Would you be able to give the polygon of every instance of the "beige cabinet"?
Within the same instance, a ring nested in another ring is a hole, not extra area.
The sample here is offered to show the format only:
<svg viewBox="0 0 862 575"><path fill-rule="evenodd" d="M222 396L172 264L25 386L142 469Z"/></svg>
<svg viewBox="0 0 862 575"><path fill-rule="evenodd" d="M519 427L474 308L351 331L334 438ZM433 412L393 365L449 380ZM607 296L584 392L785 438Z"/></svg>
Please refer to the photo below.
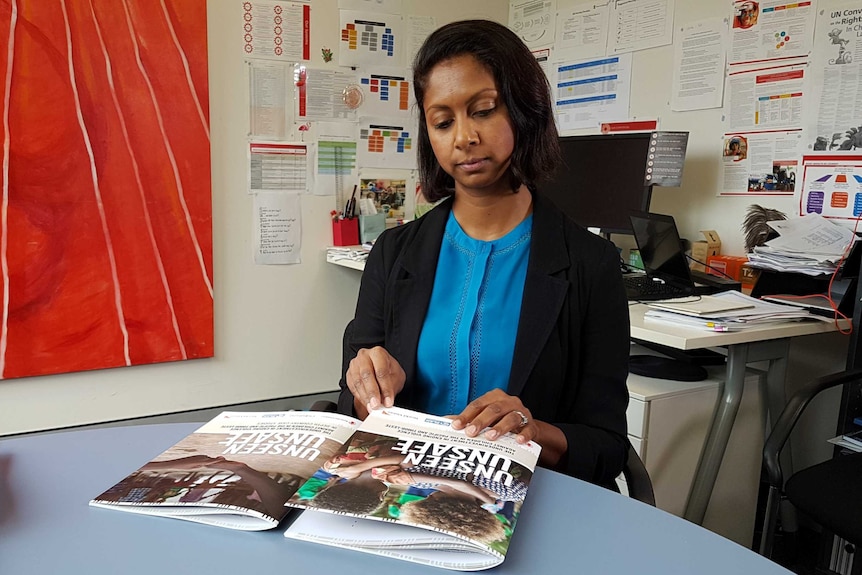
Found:
<svg viewBox="0 0 862 575"><path fill-rule="evenodd" d="M714 410L724 372L724 367L709 368L709 378L699 382L683 382L651 378L630 374L627 380L630 398L627 413L629 439L643 460L652 480L658 508L682 517L701 451ZM745 391L704 521L704 527L746 546L751 546L760 475L763 435L760 410L760 392L761 373L753 370L747 375Z"/></svg>

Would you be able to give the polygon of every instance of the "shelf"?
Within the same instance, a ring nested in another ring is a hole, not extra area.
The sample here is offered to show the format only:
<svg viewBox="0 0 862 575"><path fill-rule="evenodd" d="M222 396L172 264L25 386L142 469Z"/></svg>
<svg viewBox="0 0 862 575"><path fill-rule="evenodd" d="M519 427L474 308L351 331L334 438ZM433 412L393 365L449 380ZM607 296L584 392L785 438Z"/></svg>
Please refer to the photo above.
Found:
<svg viewBox="0 0 862 575"><path fill-rule="evenodd" d="M363 251L364 247L356 245L358 246L345 246L341 248L328 247L326 251L326 261L328 263L347 268L360 271L364 271L365 264L365 260L358 260L347 257L339 257L340 253L338 252L353 251Z"/></svg>

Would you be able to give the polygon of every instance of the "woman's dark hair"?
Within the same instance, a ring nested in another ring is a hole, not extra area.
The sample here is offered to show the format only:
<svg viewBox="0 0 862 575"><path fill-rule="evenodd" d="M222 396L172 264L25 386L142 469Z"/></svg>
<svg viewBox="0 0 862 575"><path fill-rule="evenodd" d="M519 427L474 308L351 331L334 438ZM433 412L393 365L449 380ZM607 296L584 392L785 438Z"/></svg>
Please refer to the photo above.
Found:
<svg viewBox="0 0 862 575"><path fill-rule="evenodd" d="M534 193L537 181L550 175L556 167L560 156L557 132L552 111L549 84L542 69L531 52L516 34L503 25L487 20L465 20L448 24L434 31L426 40L417 54L413 64L414 91L419 113L418 164L424 195L432 203L453 193L454 181L440 166L431 147L424 111L424 98L429 76L434 67L440 63L461 55L471 55L491 73L513 124L515 143L511 159L510 175L512 187L515 191L522 182Z"/></svg>

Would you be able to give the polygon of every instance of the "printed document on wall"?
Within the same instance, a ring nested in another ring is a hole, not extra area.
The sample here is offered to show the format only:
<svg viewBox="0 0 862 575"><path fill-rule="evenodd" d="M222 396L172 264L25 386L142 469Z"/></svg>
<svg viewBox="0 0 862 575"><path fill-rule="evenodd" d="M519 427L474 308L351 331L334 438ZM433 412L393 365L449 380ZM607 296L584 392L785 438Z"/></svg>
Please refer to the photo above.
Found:
<svg viewBox="0 0 862 575"><path fill-rule="evenodd" d="M384 12L397 14L402 12L402 0L338 0L338 8L345 10L365 11L374 12Z"/></svg>
<svg viewBox="0 0 862 575"><path fill-rule="evenodd" d="M673 34L674 0L617 0L612 3L615 7L611 15L610 21L611 25L607 50L607 54L619 54L672 44Z"/></svg>
<svg viewBox="0 0 862 575"><path fill-rule="evenodd" d="M357 156L358 124L349 123L320 122L316 126L317 137L316 156L313 191L315 195L336 195L336 207L340 210L344 207L342 201L348 189L352 187L355 182L357 165L356 160Z"/></svg>
<svg viewBox="0 0 862 575"><path fill-rule="evenodd" d="M297 2L268 2L253 0L243 0L242 5L242 26L243 50L247 58L261 58L274 59L292 62L310 59L310 5Z"/></svg>
<svg viewBox="0 0 862 575"><path fill-rule="evenodd" d="M424 41L437 27L437 19L433 16L424 16L408 14L403 16L406 36L406 64L410 66Z"/></svg>
<svg viewBox="0 0 862 575"><path fill-rule="evenodd" d="M248 189L249 193L278 191L304 193L308 191L309 174L308 145L304 143L270 142L249 142L249 148Z"/></svg>
<svg viewBox="0 0 862 575"><path fill-rule="evenodd" d="M791 196L795 192L802 137L802 130L788 130L790 131L731 132L724 134L722 142L722 152L720 196Z"/></svg>
<svg viewBox="0 0 862 575"><path fill-rule="evenodd" d="M822 153L805 154L802 158L801 190L797 197L797 215L816 213L837 223L855 225L857 219L862 213L862 153L839 154L826 152Z"/></svg>
<svg viewBox="0 0 862 575"><path fill-rule="evenodd" d="M797 2L789 2L785 0L731 0L731 46L728 59L731 65L806 57L811 52L814 29L816 9L816 0L805 0Z"/></svg>
<svg viewBox="0 0 862 575"><path fill-rule="evenodd" d="M412 121L394 121L390 118L362 118L359 123L359 138L357 154L357 162L360 167L367 168L417 169L417 165L415 144L416 140L416 129Z"/></svg>
<svg viewBox="0 0 862 575"><path fill-rule="evenodd" d="M723 19L715 18L689 24L680 28L678 41L674 45L674 74L671 101L671 109L675 111L697 110L722 107L727 41L727 27Z"/></svg>
<svg viewBox="0 0 862 575"><path fill-rule="evenodd" d="M558 63L555 67L555 79L552 85L555 116L559 131L584 128L596 128L602 123L629 119L629 104L631 85L631 53L599 59Z"/></svg>
<svg viewBox="0 0 862 575"><path fill-rule="evenodd" d="M562 9L558 13L556 39L554 47L556 57L561 60L579 60L604 57L606 52L609 27L610 3L598 4L590 2L580 4Z"/></svg>
<svg viewBox="0 0 862 575"><path fill-rule="evenodd" d="M301 262L301 211L300 194L292 193L262 192L254 195L253 205L255 238L254 243L254 264L293 264Z"/></svg>
<svg viewBox="0 0 862 575"><path fill-rule="evenodd" d="M806 65L776 65L762 67L752 70L738 70L729 72L725 92L725 106L729 131L753 131L803 129L803 112L805 103L804 82L806 71Z"/></svg>
<svg viewBox="0 0 862 575"><path fill-rule="evenodd" d="M410 118L414 112L414 98L412 77L406 69L363 68L357 72L358 83L361 91L361 102L356 110L363 116L383 116L399 118Z"/></svg>
<svg viewBox="0 0 862 575"><path fill-rule="evenodd" d="M249 135L255 138L277 140L285 140L287 132L287 125L293 121L293 105L292 98L288 99L288 94L292 94L292 90L288 92L289 79L292 75L292 67L286 63L257 60L247 60L249 79Z"/></svg>
<svg viewBox="0 0 862 575"><path fill-rule="evenodd" d="M552 48L550 47L535 49L531 51L537 62L540 66L544 74L548 81L549 85L552 85L553 81L552 54Z"/></svg>
<svg viewBox="0 0 862 575"><path fill-rule="evenodd" d="M356 73L348 70L320 69L307 67L303 64L297 64L294 69L295 99L295 117L297 121L316 120L340 120L355 121L357 117L356 109L361 105L362 99Z"/></svg>
<svg viewBox="0 0 862 575"><path fill-rule="evenodd" d="M836 153L850 153L862 147L862 83L859 78L862 73L862 0L850 2L821 2L816 28L816 36L810 62L811 99L807 107L810 112L806 118L806 130L805 142L807 151L830 151Z"/></svg>
<svg viewBox="0 0 862 575"><path fill-rule="evenodd" d="M404 65L404 37L402 31L403 22L400 15L384 13L340 10L340 32L339 65L352 67L379 66L400 67Z"/></svg>
<svg viewBox="0 0 862 575"><path fill-rule="evenodd" d="M529 48L533 49L539 47L552 45L554 43L556 11L557 0L509 0L509 28L515 32Z"/></svg>

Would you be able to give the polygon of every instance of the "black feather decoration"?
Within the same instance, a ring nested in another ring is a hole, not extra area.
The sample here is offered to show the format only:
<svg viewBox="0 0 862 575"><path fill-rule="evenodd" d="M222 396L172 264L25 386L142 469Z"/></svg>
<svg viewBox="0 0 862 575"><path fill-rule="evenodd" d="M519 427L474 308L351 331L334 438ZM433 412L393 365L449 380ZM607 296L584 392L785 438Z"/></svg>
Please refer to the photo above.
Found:
<svg viewBox="0 0 862 575"><path fill-rule="evenodd" d="M788 219L783 212L753 204L748 209L742 225L742 229L745 234L745 248L747 253L752 252L756 246L764 245L770 239L778 235L767 224L768 221L782 220Z"/></svg>

